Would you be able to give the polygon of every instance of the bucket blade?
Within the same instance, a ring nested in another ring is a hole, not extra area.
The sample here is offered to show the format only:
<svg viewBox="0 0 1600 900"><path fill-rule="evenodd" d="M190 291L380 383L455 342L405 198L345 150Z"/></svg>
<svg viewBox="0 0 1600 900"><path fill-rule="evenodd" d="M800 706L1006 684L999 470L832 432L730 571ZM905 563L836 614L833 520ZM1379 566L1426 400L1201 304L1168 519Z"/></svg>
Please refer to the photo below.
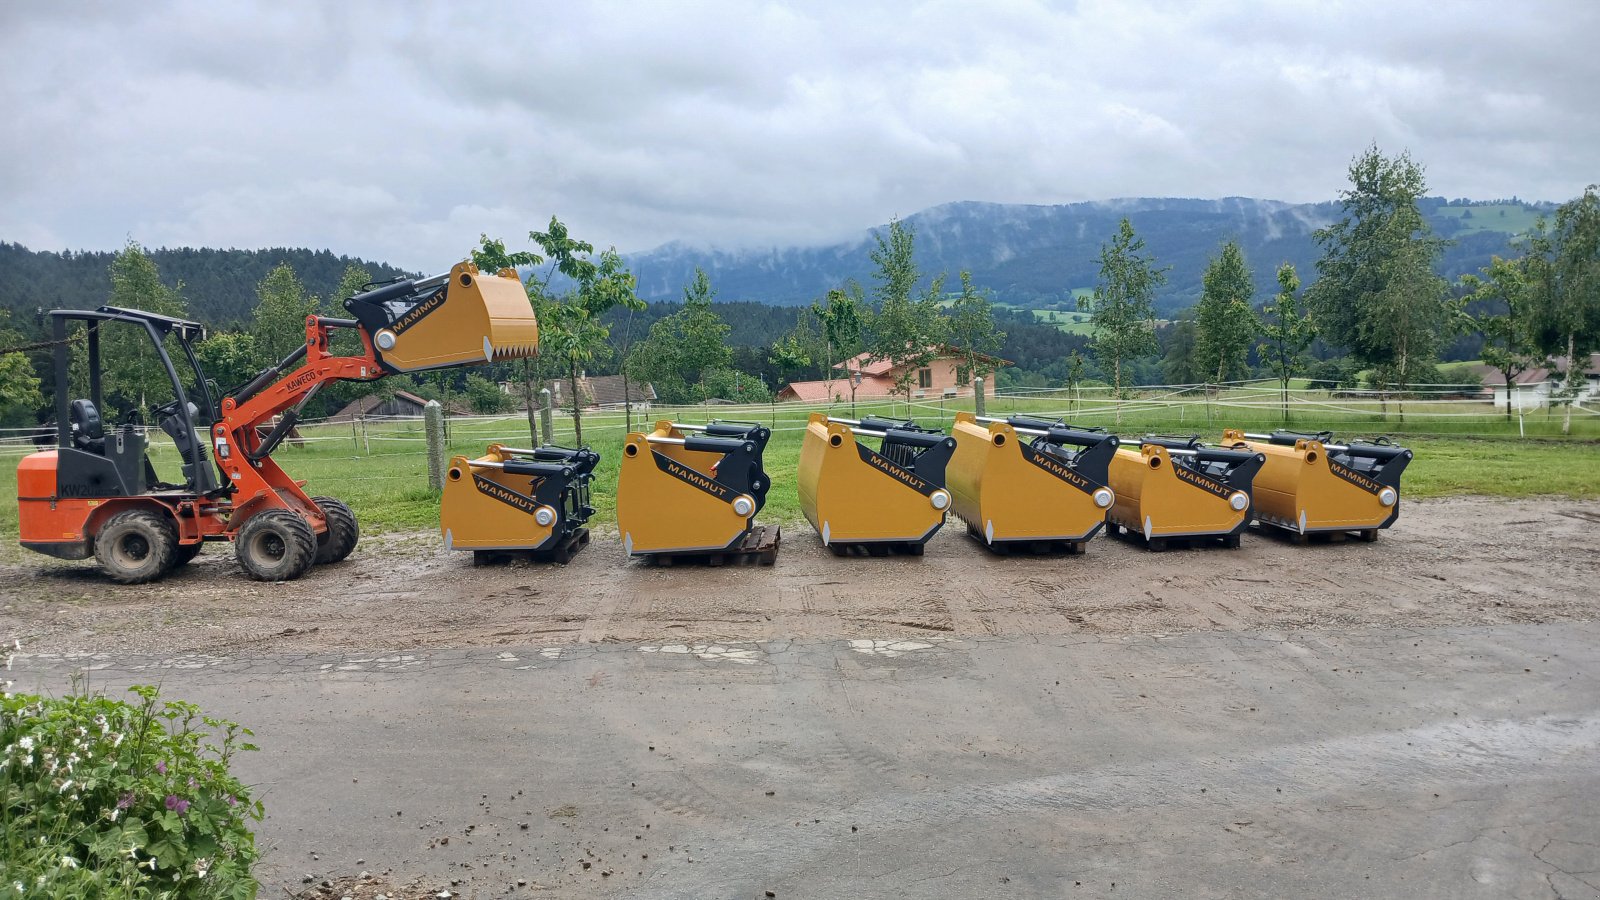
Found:
<svg viewBox="0 0 1600 900"><path fill-rule="evenodd" d="M473 264L464 262L454 266L442 291L423 299L409 315L401 317L387 330L392 336L393 346L385 350L379 342L377 351L384 363L397 371L404 372L495 362L537 355L539 334L535 316L522 282L509 270L493 275L481 274Z"/></svg>

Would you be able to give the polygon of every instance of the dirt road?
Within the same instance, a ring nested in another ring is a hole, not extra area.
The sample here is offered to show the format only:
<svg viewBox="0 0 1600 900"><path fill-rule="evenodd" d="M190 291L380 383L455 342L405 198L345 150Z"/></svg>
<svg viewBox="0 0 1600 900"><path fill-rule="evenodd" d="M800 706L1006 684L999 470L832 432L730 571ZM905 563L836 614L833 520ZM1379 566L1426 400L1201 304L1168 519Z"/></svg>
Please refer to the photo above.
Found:
<svg viewBox="0 0 1600 900"><path fill-rule="evenodd" d="M472 567L470 554L445 552L435 534L393 536L366 543L347 563L319 569L298 582L276 585L248 581L224 548L214 548L182 572L153 586L121 587L107 583L88 564L62 565L42 558L0 568L0 636L16 636L32 652L257 653L657 641L692 644L806 637L1027 636L1379 626L1449 626L1515 624L1600 618L1600 555L1595 548L1600 502L1453 499L1408 504L1399 523L1378 542L1301 546L1264 536L1248 535L1241 549L1174 550L1157 555L1118 540L1096 539L1080 557L1000 558L983 551L952 521L920 558L834 558L806 525L788 526L776 566L660 569L625 560L614 534L603 534L569 566Z"/></svg>

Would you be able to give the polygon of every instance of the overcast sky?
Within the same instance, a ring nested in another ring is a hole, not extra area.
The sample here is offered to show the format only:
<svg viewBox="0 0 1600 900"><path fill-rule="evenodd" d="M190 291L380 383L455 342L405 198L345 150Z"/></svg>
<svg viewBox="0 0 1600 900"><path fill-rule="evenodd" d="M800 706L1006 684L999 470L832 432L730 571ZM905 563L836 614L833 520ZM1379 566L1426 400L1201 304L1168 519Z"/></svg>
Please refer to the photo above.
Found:
<svg viewBox="0 0 1600 900"><path fill-rule="evenodd" d="M1566 200L1600 177L1600 2L1141 3L1133 2L645 2L552 4L104 2L0 1L0 154L0 238L40 249L113 249L130 236L150 246L312 246L431 271L463 256L483 231L526 247L525 234L558 214L578 237L631 252L673 240L719 246L825 243L954 199L1048 204L1131 196L1248 196L1300 201L1331 199L1343 185L1349 158L1373 140L1386 152L1407 149L1426 166L1434 194Z"/></svg>

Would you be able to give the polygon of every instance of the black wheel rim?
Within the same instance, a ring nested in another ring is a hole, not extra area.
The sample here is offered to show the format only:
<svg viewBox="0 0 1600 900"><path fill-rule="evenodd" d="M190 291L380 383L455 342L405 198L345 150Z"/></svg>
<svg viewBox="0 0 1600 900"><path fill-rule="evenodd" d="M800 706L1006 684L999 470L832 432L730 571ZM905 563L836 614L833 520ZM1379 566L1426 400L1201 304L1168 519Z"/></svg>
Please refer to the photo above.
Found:
<svg viewBox="0 0 1600 900"><path fill-rule="evenodd" d="M257 560L264 563L273 564L280 562L286 554L287 546L283 536L275 532L266 532L257 536L252 543L251 550Z"/></svg>

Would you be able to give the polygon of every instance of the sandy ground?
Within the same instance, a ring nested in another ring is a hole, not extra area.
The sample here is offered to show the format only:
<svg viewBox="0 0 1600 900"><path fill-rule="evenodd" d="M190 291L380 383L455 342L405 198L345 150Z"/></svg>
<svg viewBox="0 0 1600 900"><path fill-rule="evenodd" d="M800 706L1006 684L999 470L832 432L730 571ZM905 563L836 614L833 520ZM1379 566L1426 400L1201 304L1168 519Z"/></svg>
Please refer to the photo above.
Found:
<svg viewBox="0 0 1600 900"><path fill-rule="evenodd" d="M1216 547L1153 553L1121 540L1097 538L1084 556L995 557L978 546L953 519L919 558L835 558L806 525L788 526L776 566L658 568L625 559L614 534L602 534L569 566L519 564L474 568L469 554L446 552L435 534L389 536L363 545L350 560L283 585L246 580L225 548L211 549L179 574L153 585L128 587L107 583L90 564L63 565L42 557L0 567L0 638L16 637L34 653L101 652L235 654L651 641L722 642L819 637L1030 636L1378 626L1405 627L1523 624L1600 618L1600 591L1579 588L1600 582L1595 536L1600 503L1559 500L1508 501L1472 498L1410 503L1380 542L1300 545L1268 536L1248 535L1239 551Z"/></svg>

